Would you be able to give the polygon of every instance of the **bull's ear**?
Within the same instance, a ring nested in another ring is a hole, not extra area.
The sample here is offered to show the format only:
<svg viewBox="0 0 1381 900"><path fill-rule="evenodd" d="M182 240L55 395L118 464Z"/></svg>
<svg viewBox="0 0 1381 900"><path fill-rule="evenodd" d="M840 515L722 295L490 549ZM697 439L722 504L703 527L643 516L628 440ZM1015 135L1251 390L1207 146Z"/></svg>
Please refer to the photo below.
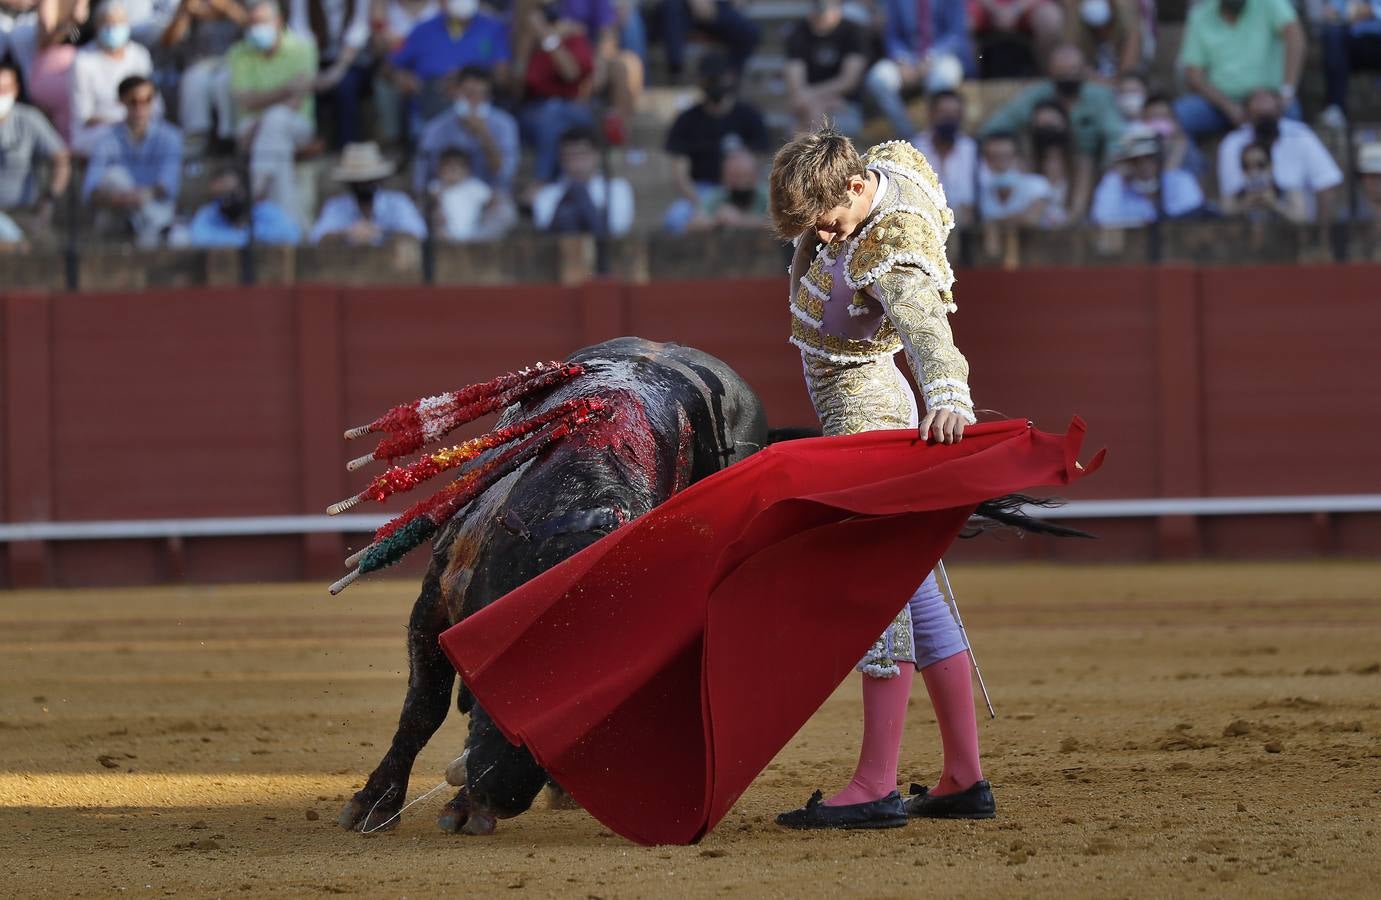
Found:
<svg viewBox="0 0 1381 900"><path fill-rule="evenodd" d="M457 708L460 713L468 715L474 707L476 701L474 695L463 681L458 678L460 682L460 689L457 695Z"/></svg>

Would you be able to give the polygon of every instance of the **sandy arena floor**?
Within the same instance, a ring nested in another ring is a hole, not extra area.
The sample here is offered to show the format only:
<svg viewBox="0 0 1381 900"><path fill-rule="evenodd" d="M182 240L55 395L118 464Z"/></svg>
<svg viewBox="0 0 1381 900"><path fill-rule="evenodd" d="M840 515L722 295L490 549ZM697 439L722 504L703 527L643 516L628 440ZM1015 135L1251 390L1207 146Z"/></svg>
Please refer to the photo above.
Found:
<svg viewBox="0 0 1381 900"><path fill-rule="evenodd" d="M413 583L363 583L335 601L318 585L0 593L0 881L7 896L313 895L626 897L645 896L857 897L952 896L1379 896L1381 885L1381 563L1133 567L954 567L956 585L1001 717L982 725L986 767L999 799L999 818L987 823L915 822L903 830L875 833L790 833L775 828L771 815L849 777L859 729L858 686L851 678L771 765L717 830L697 847L636 848L580 812L536 809L485 839L442 834L433 825L445 794L415 806L396 831L364 837L337 829L335 814L375 764L391 737L404 685L403 634ZM938 772L938 737L923 695L908 725L902 781L924 781ZM413 796L434 785L463 738L463 722L454 714L417 765Z"/></svg>

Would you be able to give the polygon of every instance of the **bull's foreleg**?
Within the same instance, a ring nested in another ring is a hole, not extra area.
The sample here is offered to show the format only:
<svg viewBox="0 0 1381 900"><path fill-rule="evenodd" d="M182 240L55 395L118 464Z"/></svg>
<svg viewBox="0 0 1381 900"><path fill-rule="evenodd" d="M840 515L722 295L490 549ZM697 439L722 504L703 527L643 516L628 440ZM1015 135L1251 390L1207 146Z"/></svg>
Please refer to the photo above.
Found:
<svg viewBox="0 0 1381 900"><path fill-rule="evenodd" d="M450 623L440 583L441 566L434 562L423 582L421 592L410 617L407 639L410 669L408 686L397 729L389 749L369 778L364 788L357 792L337 818L343 828L365 831L398 824L395 816L405 803L411 771L417 755L444 721L448 713L455 671L440 648L438 637Z"/></svg>
<svg viewBox="0 0 1381 900"><path fill-rule="evenodd" d="M494 831L498 819L511 818L528 810L548 778L526 749L509 743L483 708L477 705L471 712L463 764L448 770L448 779L454 783L462 780L465 784L444 810L437 823L443 830L476 835L487 835Z"/></svg>

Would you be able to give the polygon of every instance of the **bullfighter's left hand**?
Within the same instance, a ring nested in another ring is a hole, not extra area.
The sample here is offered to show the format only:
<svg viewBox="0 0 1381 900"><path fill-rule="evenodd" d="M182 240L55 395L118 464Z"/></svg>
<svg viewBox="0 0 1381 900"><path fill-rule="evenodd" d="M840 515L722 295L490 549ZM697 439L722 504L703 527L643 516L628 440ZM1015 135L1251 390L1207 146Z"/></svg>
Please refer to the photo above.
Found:
<svg viewBox="0 0 1381 900"><path fill-rule="evenodd" d="M918 437L922 440L932 440L937 443L951 444L959 442L962 438L965 422L959 413L948 409L929 410L918 428Z"/></svg>

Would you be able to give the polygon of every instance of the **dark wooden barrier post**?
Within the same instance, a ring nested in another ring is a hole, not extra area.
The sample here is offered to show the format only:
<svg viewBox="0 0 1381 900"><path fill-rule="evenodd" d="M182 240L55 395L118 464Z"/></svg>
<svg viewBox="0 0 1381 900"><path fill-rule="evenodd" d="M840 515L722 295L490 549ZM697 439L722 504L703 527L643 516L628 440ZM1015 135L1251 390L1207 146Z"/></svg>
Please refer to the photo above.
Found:
<svg viewBox="0 0 1381 900"><path fill-rule="evenodd" d="M52 520L52 471L51 312L49 296L42 294L13 294L0 298L3 309L3 411L4 421L3 475L6 485L6 519L16 523ZM37 587L49 584L49 562L46 544L39 542L9 542L7 547L10 582L12 587Z"/></svg>
<svg viewBox="0 0 1381 900"><path fill-rule="evenodd" d="M343 465L342 434L347 425L344 421L344 370L342 352L341 289L333 286L304 286L294 291L293 298L297 308L299 384L299 435L302 512L319 515L330 504L345 497L347 486ZM304 535L304 577L316 580L337 577L342 570L343 542L340 535L331 532Z"/></svg>
<svg viewBox="0 0 1381 900"><path fill-rule="evenodd" d="M1186 267L1163 267L1151 271L1156 284L1157 360L1157 382L1158 494L1167 497L1192 497L1202 495L1204 486L1204 443L1201 284L1197 271ZM1201 555L1203 549L1198 518L1191 516L1164 516L1157 521L1158 550L1161 558L1179 558Z"/></svg>

